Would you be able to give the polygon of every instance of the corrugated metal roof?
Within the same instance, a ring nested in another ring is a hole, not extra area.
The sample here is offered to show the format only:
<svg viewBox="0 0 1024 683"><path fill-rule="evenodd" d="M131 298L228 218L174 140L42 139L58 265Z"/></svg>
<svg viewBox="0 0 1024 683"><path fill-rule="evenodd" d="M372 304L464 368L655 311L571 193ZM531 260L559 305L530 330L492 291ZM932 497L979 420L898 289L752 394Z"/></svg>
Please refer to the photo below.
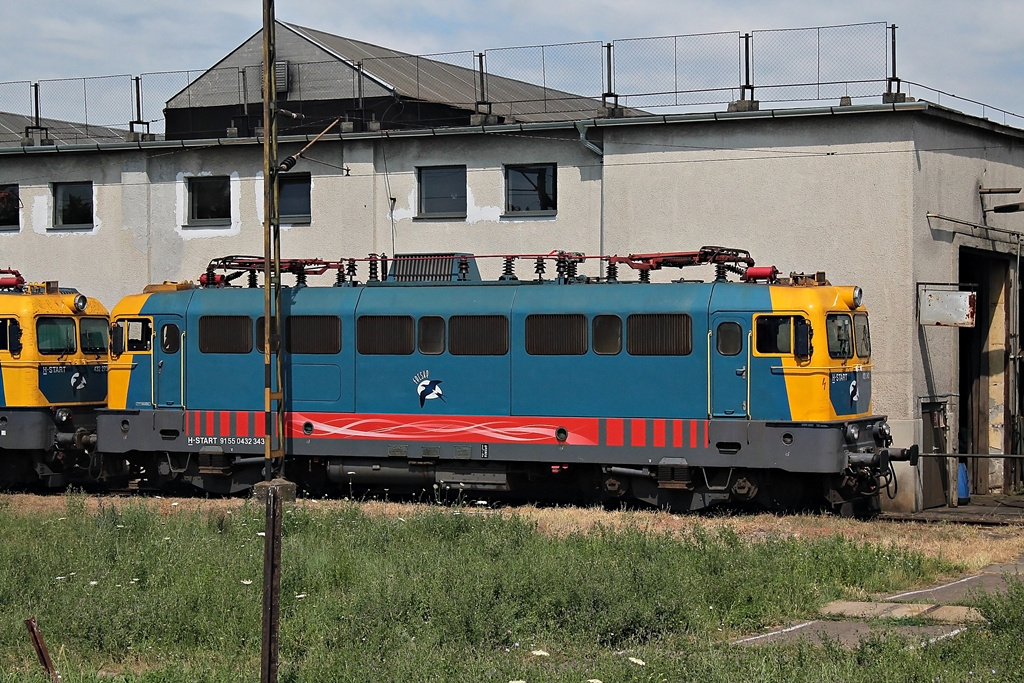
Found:
<svg viewBox="0 0 1024 683"><path fill-rule="evenodd" d="M363 42L292 24L279 23L353 65L362 62L364 74L390 88L397 96L465 108L473 108L481 98L476 70ZM486 78L486 100L499 104L491 111L511 121L526 122L563 121L599 117L600 101L519 80L488 74ZM628 110L627 115L641 115L645 113L638 110Z"/></svg>
<svg viewBox="0 0 1024 683"><path fill-rule="evenodd" d="M119 142L124 142L128 131L112 128L54 119L40 118L40 126L47 128L48 138L59 144L64 145ZM26 127L35 125L34 117L21 114L0 111L0 146L21 146Z"/></svg>

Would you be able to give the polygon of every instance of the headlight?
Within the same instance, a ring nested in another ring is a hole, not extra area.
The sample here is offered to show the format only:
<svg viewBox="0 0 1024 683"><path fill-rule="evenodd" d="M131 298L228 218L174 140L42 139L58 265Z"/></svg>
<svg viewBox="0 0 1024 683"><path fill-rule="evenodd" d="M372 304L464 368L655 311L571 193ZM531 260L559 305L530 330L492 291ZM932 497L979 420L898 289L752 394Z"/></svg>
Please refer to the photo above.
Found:
<svg viewBox="0 0 1024 683"><path fill-rule="evenodd" d="M79 294L75 296L73 304L76 311L81 312L85 310L87 306L88 302L87 298L83 294Z"/></svg>
<svg viewBox="0 0 1024 683"><path fill-rule="evenodd" d="M887 443L891 437L891 429L887 422L882 421L875 424L874 429L874 435L876 439Z"/></svg>
<svg viewBox="0 0 1024 683"><path fill-rule="evenodd" d="M845 429L845 436L846 440L850 443L856 443L858 440L860 435L859 432L859 427L855 424L848 424Z"/></svg>
<svg viewBox="0 0 1024 683"><path fill-rule="evenodd" d="M854 308L858 308L862 305L863 294L862 289L858 286L853 287L853 302Z"/></svg>

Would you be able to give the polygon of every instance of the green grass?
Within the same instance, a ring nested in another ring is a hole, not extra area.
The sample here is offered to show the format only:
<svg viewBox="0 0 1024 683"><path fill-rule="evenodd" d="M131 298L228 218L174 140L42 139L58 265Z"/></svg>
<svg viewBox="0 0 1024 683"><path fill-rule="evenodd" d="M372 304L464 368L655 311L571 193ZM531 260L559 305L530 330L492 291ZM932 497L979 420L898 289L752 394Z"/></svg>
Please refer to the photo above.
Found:
<svg viewBox="0 0 1024 683"><path fill-rule="evenodd" d="M980 604L992 625L920 650L893 639L870 641L854 652L803 645L744 648L727 645L727 637L814 616L822 604L841 597L899 590L952 569L938 561L896 548L859 544L840 538L743 540L730 530L681 536L604 530L557 539L540 534L533 523L513 515L475 515L447 507L408 518L369 518L355 505L327 511L289 508L284 517L280 635L280 681L641 681L942 680L995 680L1021 661L1019 633L1024 632L1024 593L1018 584L1007 598L985 597ZM22 621L35 616L64 681L233 681L259 679L263 509L251 504L231 513L159 515L138 503L87 514L84 496L70 495L63 515L28 517L0 507L0 681L44 681Z"/></svg>

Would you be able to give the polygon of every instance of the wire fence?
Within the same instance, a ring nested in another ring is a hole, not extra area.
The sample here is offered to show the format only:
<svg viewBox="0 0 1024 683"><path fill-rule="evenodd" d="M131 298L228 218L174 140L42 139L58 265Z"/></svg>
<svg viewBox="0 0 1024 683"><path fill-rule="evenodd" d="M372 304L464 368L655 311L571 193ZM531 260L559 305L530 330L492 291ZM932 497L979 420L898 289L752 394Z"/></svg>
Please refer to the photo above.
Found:
<svg viewBox="0 0 1024 683"><path fill-rule="evenodd" d="M719 107L743 99L774 103L837 101L841 98L878 98L905 83L895 75L895 30L880 22L828 27L696 34L490 49L478 54L469 51L417 56L410 55L278 65L279 104L295 121L282 120L281 133L308 132L305 128L342 116L357 120L384 119L387 127L422 127L465 124L466 110L497 115L507 121L563 120L613 114L672 113ZM195 71L174 71L100 77L0 83L0 145L20 144L32 128L43 127L50 138L68 144L132 139L131 134L191 138L256 135L262 114L262 76L260 64ZM962 104L1009 125L1024 125L1024 117L913 83L915 91L952 107ZM464 119L451 118L460 110Z"/></svg>

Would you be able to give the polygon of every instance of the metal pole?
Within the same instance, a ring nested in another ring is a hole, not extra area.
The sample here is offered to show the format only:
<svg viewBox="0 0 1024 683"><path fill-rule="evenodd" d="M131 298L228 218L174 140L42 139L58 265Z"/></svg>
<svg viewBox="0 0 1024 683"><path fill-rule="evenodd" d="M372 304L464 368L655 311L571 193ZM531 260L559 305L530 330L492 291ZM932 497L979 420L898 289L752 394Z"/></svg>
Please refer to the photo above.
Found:
<svg viewBox="0 0 1024 683"><path fill-rule="evenodd" d="M897 75L897 44L896 35L897 25L893 24L891 27L891 47L892 73L889 82L889 91L892 92L892 85L895 84L896 88L896 92L900 92L900 81Z"/></svg>
<svg viewBox="0 0 1024 683"><path fill-rule="evenodd" d="M275 66L276 58L274 0L263 0L264 15L263 66L264 182L264 368L265 410L264 479L269 482L273 477L274 457L283 457L284 425L281 359L278 347L280 338L280 228L278 210L277 114Z"/></svg>
<svg viewBox="0 0 1024 683"><path fill-rule="evenodd" d="M485 53L477 53L478 62L479 92L478 104L485 104L487 101L485 74Z"/></svg>
<svg viewBox="0 0 1024 683"><path fill-rule="evenodd" d="M141 77L134 77L136 114L136 122L143 123L142 114L142 106L141 83Z"/></svg>
<svg viewBox="0 0 1024 683"><path fill-rule="evenodd" d="M40 128L40 117L39 94L39 83L32 83L32 88L34 96L34 124L36 128Z"/></svg>
<svg viewBox="0 0 1024 683"><path fill-rule="evenodd" d="M282 507L280 499L280 487L272 485L267 488L267 500L265 534L262 638L261 683L273 683L277 682L280 602Z"/></svg>
<svg viewBox="0 0 1024 683"><path fill-rule="evenodd" d="M746 98L745 93L749 92L749 99L753 101L753 87L751 81L751 57L750 53L751 35L748 33L744 35L744 51L745 73L745 81L744 85L741 89L741 100Z"/></svg>
<svg viewBox="0 0 1024 683"><path fill-rule="evenodd" d="M38 627L36 620L33 616L24 622L29 632L40 663L50 677L52 683L60 683L61 679L52 662L41 632Z"/></svg>

